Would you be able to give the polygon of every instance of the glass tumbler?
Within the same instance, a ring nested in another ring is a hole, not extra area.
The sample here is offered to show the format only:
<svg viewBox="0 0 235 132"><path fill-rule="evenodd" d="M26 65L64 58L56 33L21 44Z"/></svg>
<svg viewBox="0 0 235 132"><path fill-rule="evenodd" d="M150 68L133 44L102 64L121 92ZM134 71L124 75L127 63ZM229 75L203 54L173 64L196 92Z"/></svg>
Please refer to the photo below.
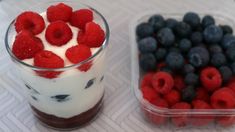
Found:
<svg viewBox="0 0 235 132"><path fill-rule="evenodd" d="M107 23L104 17L96 10L88 6L75 2L67 1L62 3L64 3L71 6L74 10L85 8L92 10L94 17L94 21L100 24L105 33L105 39L101 47L97 48L91 57L79 63L66 66L62 68L44 68L36 67L16 58L12 52L12 46L16 33L14 25L15 21L14 19L7 30L5 38L5 43L7 51L9 54L13 63L16 72L24 84L26 96L34 114L39 120L43 124L51 128L66 130L78 128L92 120L98 113L101 107L104 94L103 80L104 76L104 70L106 57L106 53L109 37L109 28ZM55 5L59 2L48 2L40 4L35 8L29 9L30 11L34 11L38 13L43 13L51 5ZM52 76L56 75L56 77L51 79L42 77L49 72ZM89 65L90 66L89 70L85 71L78 70L82 68Z"/></svg>

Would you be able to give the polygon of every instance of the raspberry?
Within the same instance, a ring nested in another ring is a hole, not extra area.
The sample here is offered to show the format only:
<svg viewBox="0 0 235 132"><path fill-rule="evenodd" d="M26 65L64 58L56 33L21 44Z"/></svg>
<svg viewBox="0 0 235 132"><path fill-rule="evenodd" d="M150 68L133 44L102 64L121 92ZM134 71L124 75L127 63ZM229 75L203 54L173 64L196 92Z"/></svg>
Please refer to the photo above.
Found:
<svg viewBox="0 0 235 132"><path fill-rule="evenodd" d="M50 51L44 50L40 52L35 55L34 60L34 66L35 66L43 68L63 68L64 66L64 60L57 55ZM62 72L56 71L36 71L36 73L40 76L51 79L54 78L55 78Z"/></svg>
<svg viewBox="0 0 235 132"><path fill-rule="evenodd" d="M154 74L155 73L150 72L146 74L145 74L141 81L141 88L146 87L144 86L152 87L152 85L151 81Z"/></svg>
<svg viewBox="0 0 235 132"><path fill-rule="evenodd" d="M193 108L196 109L211 109L211 106L204 101L202 100L194 100L192 103Z"/></svg>
<svg viewBox="0 0 235 132"><path fill-rule="evenodd" d="M86 24L85 31L79 31L78 35L77 40L79 44L84 44L92 48L99 47L102 45L105 39L105 34L101 27L97 24L93 22L90 22Z"/></svg>
<svg viewBox="0 0 235 132"><path fill-rule="evenodd" d="M168 108L168 104L166 100L165 102L165 100L160 98L157 98L152 101L151 102L152 104L158 107L164 108Z"/></svg>
<svg viewBox="0 0 235 132"><path fill-rule="evenodd" d="M75 64L79 63L87 59L92 56L92 54L90 48L85 45L76 45L78 46L74 46L70 48L68 48L65 54L69 61ZM92 65L91 62L89 62L87 63L82 65L77 68L82 71L86 71L90 69L91 65Z"/></svg>
<svg viewBox="0 0 235 132"><path fill-rule="evenodd" d="M227 85L227 87L231 89L231 91L232 89L235 94L235 78L233 78L235 77L231 78Z"/></svg>
<svg viewBox="0 0 235 132"><path fill-rule="evenodd" d="M206 68L201 71L200 78L202 84L207 90L212 92L213 91L217 89L221 86L222 82L222 78L220 73L216 68L212 67L208 67Z"/></svg>
<svg viewBox="0 0 235 132"><path fill-rule="evenodd" d="M143 98L149 101L150 102L151 102L159 98L159 96L152 87L144 86L144 88L143 86L141 90L143 94Z"/></svg>
<svg viewBox="0 0 235 132"><path fill-rule="evenodd" d="M213 116L197 115L192 115L192 124L195 126L202 126L207 125L211 122L213 121ZM205 102L201 100L195 100L192 102L193 108L194 109L211 109L211 106Z"/></svg>
<svg viewBox="0 0 235 132"><path fill-rule="evenodd" d="M204 88L197 88L196 92L196 96L195 99L200 100L207 102L209 102L210 98L209 94L207 92Z"/></svg>
<svg viewBox="0 0 235 132"><path fill-rule="evenodd" d="M179 115L178 115L174 117L172 117L172 123L177 126L180 127L187 125L188 122L189 124L189 119L188 115L184 114L186 115L181 115L183 114ZM191 109L191 108L190 104L183 102L178 102L180 103L176 103L173 107L172 105L172 109L189 109L187 110Z"/></svg>
<svg viewBox="0 0 235 132"><path fill-rule="evenodd" d="M154 89L159 93L163 94L167 94L169 91L170 93L170 91L174 85L174 81L172 77L169 73L165 72L158 72L155 74L154 75L152 79L152 84Z"/></svg>
<svg viewBox="0 0 235 132"><path fill-rule="evenodd" d="M37 34L41 33L44 29L45 27L45 23L42 17L38 14L34 12L27 11L25 12L24 12L17 17L16 20L15 24L15 28L17 32L18 33L23 30L27 30L32 32L32 33L36 35Z"/></svg>
<svg viewBox="0 0 235 132"><path fill-rule="evenodd" d="M174 88L175 88L180 91L186 87L184 80L182 76L175 76L174 79Z"/></svg>
<svg viewBox="0 0 235 132"><path fill-rule="evenodd" d="M31 58L33 58L37 52L42 51L44 47L42 41L38 38L33 36L32 33L26 30L22 30L16 37L14 42L13 44L12 51L13 53L17 58L21 60Z"/></svg>
<svg viewBox="0 0 235 132"><path fill-rule="evenodd" d="M92 22L93 18L93 12L91 10L87 9L79 9L81 10L74 11L72 14L72 16L70 20L70 24L73 26L77 27L82 30L84 30L87 23Z"/></svg>
<svg viewBox="0 0 235 132"><path fill-rule="evenodd" d="M233 115L229 115L227 116L222 116L217 118L217 123L220 124L220 125L225 127L230 126L235 124L235 116Z"/></svg>
<svg viewBox="0 0 235 132"><path fill-rule="evenodd" d="M57 22L53 22L47 27L45 36L47 41L51 44L57 46L61 46L65 44L69 41L71 40L73 35L71 30L70 28L65 22L61 21L55 21Z"/></svg>
<svg viewBox="0 0 235 132"><path fill-rule="evenodd" d="M72 15L72 8L69 6L63 3L58 3L60 4L50 6L47 10L47 18L49 22L54 22L60 20L66 22L68 22L70 19Z"/></svg>
<svg viewBox="0 0 235 132"><path fill-rule="evenodd" d="M231 89L224 87L226 88L222 88L214 92L211 97L211 104L213 108L218 109L230 109L235 107L235 98L234 93Z"/></svg>
<svg viewBox="0 0 235 132"><path fill-rule="evenodd" d="M161 125L166 123L168 118L167 117L167 116L159 114L157 114L149 113L149 117L148 117L153 123L157 125Z"/></svg>
<svg viewBox="0 0 235 132"><path fill-rule="evenodd" d="M164 95L164 99L167 101L170 106L172 106L177 103L180 102L180 97L181 99L180 94L179 92L175 90L171 90L170 92Z"/></svg>
<svg viewBox="0 0 235 132"><path fill-rule="evenodd" d="M154 113L155 114L151 113L150 113L149 117L152 122L158 125L166 123L167 119L167 117L163 115ZM168 108L168 105L166 101L160 98L157 98L159 99L154 99L156 100L152 101L152 104L158 107L164 108Z"/></svg>

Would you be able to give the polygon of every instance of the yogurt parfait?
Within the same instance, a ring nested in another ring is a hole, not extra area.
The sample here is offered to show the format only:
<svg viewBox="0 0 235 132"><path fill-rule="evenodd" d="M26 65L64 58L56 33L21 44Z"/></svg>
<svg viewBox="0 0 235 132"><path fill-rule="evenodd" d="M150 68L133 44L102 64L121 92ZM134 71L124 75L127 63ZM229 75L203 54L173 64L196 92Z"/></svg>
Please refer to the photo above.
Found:
<svg viewBox="0 0 235 132"><path fill-rule="evenodd" d="M84 6L74 2L62 3L55 3L51 2L46 4L42 4L40 9L35 11L27 11L23 12L12 22L7 31L5 40L6 44L6 48L14 63L13 63L25 86L25 91L30 105L36 117L44 124L50 127L60 129L71 129L79 127L92 120L97 114L101 107L104 94L103 80L104 78L105 54L107 45L108 45L109 33L108 25L104 17L97 11L90 7Z"/></svg>

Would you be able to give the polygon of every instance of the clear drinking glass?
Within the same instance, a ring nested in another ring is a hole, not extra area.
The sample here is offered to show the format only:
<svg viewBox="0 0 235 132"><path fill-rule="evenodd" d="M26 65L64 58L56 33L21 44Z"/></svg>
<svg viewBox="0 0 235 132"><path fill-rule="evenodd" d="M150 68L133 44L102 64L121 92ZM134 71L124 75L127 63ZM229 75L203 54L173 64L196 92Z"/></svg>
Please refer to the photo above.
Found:
<svg viewBox="0 0 235 132"><path fill-rule="evenodd" d="M108 44L109 36L109 28L107 23L104 17L96 10L88 6L75 2L66 1L67 2L62 2L69 5L75 10L85 8L92 10L93 12L95 22L99 23L106 35L105 40L100 48L89 58L77 64L70 65L63 68L41 68L30 65L16 58L13 53L11 49L16 32L14 26L15 20L13 20L7 30L5 38L5 42L6 48L12 60L17 72L22 80L25 85L25 90L27 98L35 116L45 125L53 128L60 129L73 129L85 124L93 119L98 113L101 107L104 93L103 81L104 75L104 71L106 56L106 48ZM33 11L40 13L45 12L47 8L51 5L59 4L58 2L48 2L37 5L36 7L28 10ZM50 79L45 78L40 76L40 73L46 72L44 71L48 71L56 73L61 72L56 78ZM91 65L91 67L87 72L82 72L77 69L84 65Z"/></svg>

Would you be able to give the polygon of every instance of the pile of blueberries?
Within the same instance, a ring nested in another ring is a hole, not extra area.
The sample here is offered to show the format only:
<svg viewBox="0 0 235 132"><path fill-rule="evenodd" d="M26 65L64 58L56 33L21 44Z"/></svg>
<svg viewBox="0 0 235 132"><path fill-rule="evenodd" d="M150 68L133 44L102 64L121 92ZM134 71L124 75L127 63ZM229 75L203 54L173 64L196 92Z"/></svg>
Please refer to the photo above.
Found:
<svg viewBox="0 0 235 132"><path fill-rule="evenodd" d="M197 72L202 68L208 66L212 66L217 67L220 71L222 75L223 81L227 81L231 77L233 72L235 75L235 36L232 35L233 31L229 25L216 25L213 17L209 15L205 16L201 19L197 13L191 12L187 12L183 17L182 22L172 18L164 19L163 16L157 14L150 17L148 21L140 24L137 26L136 31L138 46L140 53L140 66L142 70L146 72L153 71L157 71L157 64L162 62L166 63L167 66L161 67L160 71L165 71L171 73L182 71L184 71L179 73L185 74L185 80L187 84L194 84L198 83L198 76Z"/></svg>

